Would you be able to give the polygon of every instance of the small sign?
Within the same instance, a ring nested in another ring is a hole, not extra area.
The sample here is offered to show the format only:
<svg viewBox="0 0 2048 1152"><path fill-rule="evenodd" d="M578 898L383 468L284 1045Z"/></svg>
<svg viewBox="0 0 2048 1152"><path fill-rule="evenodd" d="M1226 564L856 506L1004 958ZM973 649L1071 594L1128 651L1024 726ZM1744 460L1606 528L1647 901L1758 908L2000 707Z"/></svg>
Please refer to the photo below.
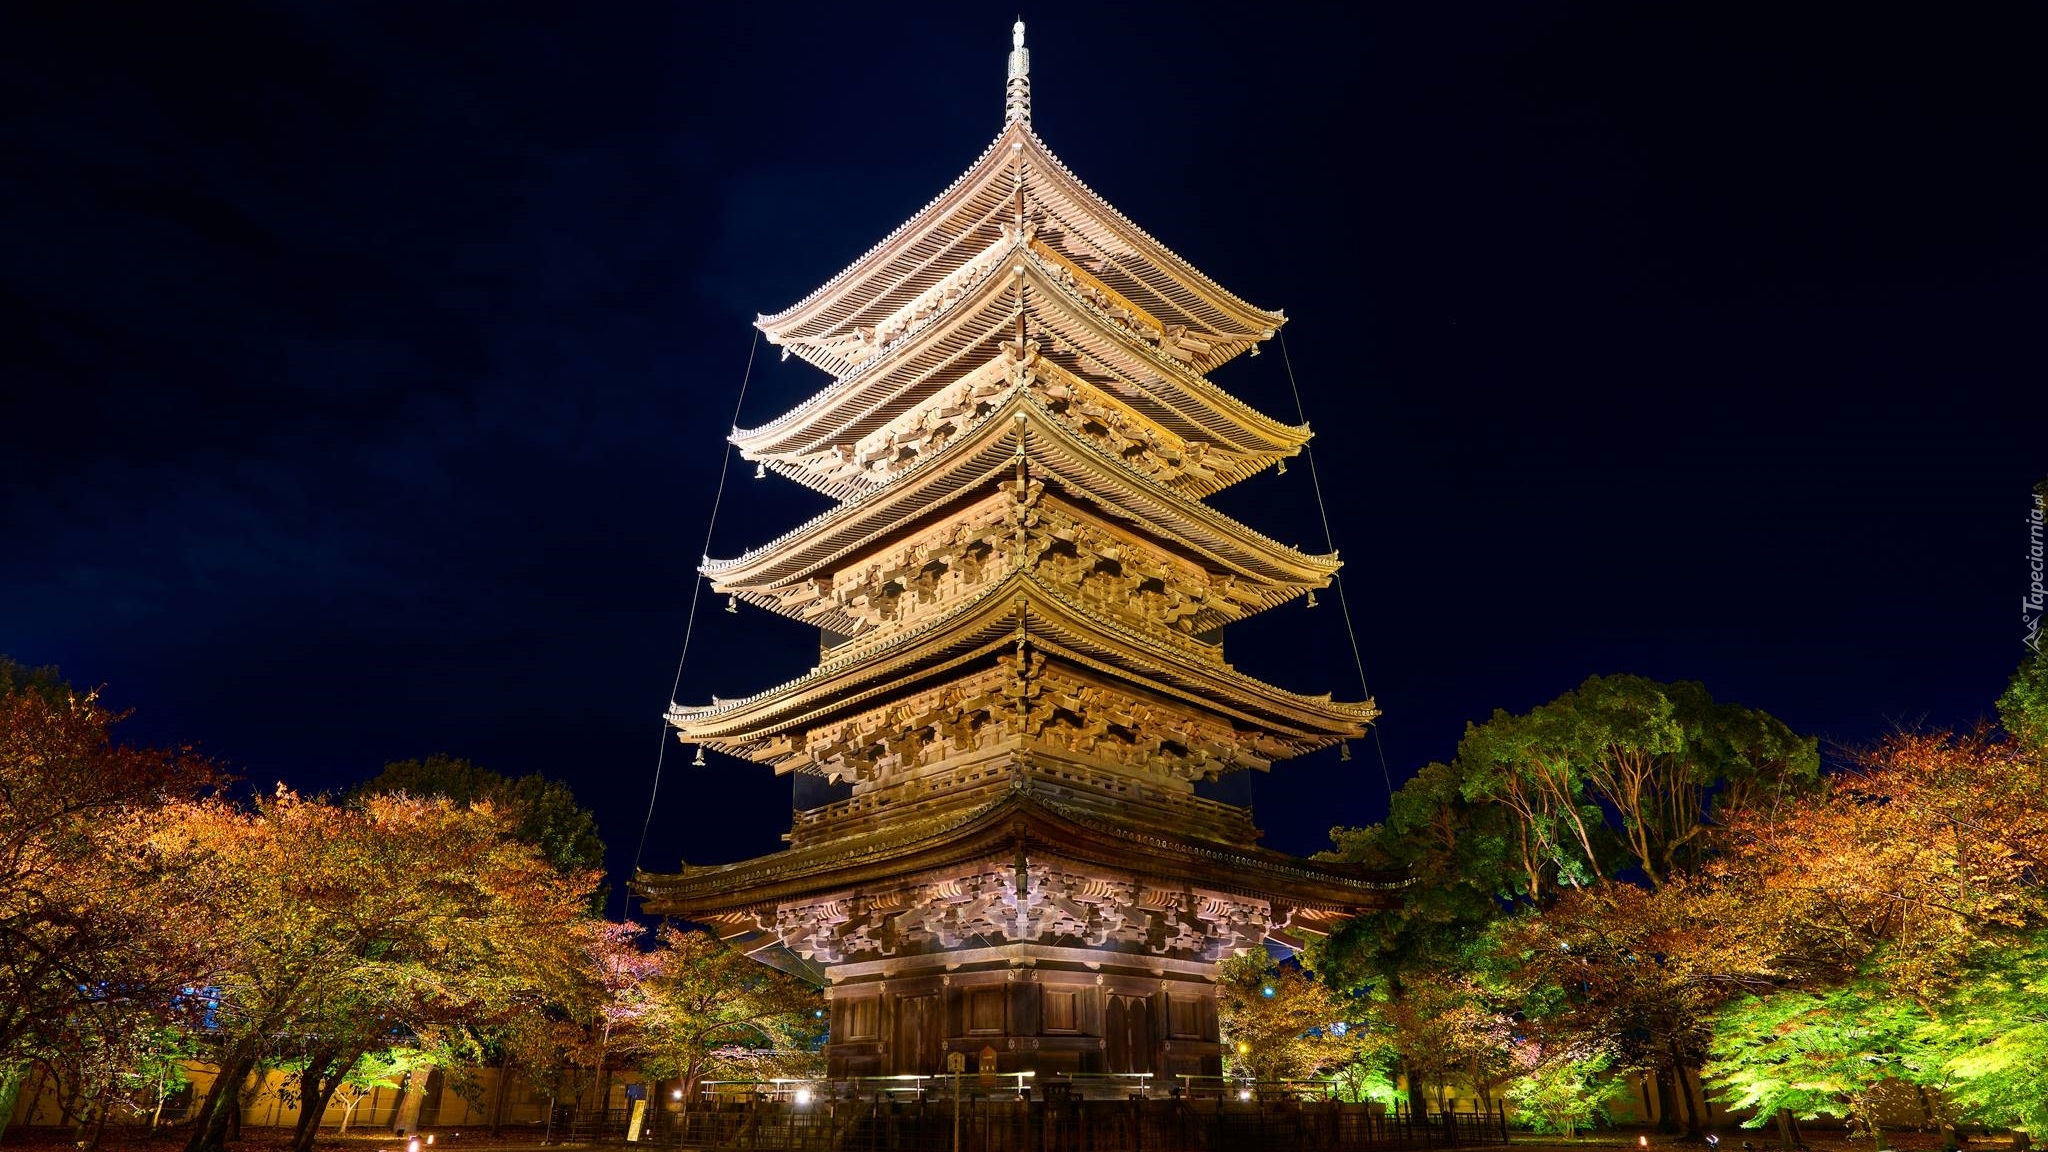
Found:
<svg viewBox="0 0 2048 1152"><path fill-rule="evenodd" d="M630 1116L628 1133L626 1137L628 1142L637 1142L640 1138L646 1118L647 1101L644 1097L633 1101Z"/></svg>
<svg viewBox="0 0 2048 1152"><path fill-rule="evenodd" d="M997 1078L999 1053L993 1046L985 1046L978 1055L977 1070L983 1087L993 1087Z"/></svg>
<svg viewBox="0 0 2048 1152"><path fill-rule="evenodd" d="M946 1062L946 1071L951 1074L959 1074L966 1071L966 1056L964 1052L955 1051L947 1053Z"/></svg>

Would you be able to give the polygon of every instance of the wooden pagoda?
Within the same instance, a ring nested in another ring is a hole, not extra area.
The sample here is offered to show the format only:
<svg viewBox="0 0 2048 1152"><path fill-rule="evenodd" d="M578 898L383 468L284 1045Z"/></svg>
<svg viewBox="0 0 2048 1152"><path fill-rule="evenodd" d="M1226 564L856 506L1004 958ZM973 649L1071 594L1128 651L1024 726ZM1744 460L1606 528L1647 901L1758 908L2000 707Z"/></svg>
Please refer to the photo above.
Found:
<svg viewBox="0 0 2048 1152"><path fill-rule="evenodd" d="M1285 317L1241 301L1125 219L1059 162L1031 128L1028 56L1018 22L1009 59L1005 128L969 170L913 218L804 301L756 323L770 342L832 374L829 386L771 423L731 434L745 459L833 497L839 505L766 545L703 567L717 591L821 629L821 663L804 676L748 697L669 711L683 742L851 786L847 799L795 813L787 850L757 860L634 877L648 909L708 925L758 957L828 984L833 1076L938 1073L953 1050L1000 1071L1214 1074L1221 1070L1213 973L1224 958L1274 939L1290 942L1392 898L1388 878L1263 850L1246 809L1197 796L1194 784L1361 737L1376 708L1286 691L1236 671L1223 657L1223 626L1326 587L1340 562L1283 546L1202 504L1202 498L1300 452L1311 433L1260 414L1210 383L1207 373L1272 336Z"/></svg>

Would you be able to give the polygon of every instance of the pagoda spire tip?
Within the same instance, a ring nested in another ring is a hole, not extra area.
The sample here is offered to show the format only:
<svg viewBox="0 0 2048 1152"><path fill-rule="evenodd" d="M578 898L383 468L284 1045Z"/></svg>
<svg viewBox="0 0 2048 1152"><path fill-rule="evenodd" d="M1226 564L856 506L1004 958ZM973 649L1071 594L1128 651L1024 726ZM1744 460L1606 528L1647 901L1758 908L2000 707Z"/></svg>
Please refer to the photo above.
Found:
<svg viewBox="0 0 2048 1152"><path fill-rule="evenodd" d="M1025 24L1020 17L1012 26L1012 49L1009 55L1006 76L1006 98L1005 125L1020 121L1028 125L1031 117L1030 109L1029 52L1025 45Z"/></svg>

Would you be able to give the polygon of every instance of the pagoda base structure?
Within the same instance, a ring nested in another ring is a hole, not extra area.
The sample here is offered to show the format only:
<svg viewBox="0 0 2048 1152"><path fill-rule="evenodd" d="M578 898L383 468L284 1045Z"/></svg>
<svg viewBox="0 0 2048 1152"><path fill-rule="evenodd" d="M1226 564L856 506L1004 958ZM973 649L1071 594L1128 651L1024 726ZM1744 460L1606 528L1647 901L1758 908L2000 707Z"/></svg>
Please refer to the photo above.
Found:
<svg viewBox="0 0 2048 1152"><path fill-rule="evenodd" d="M1358 912L1387 905L1396 884L1362 869L1295 859L1251 845L1256 834L1244 809L1168 788L1149 786L1078 760L1013 747L936 766L923 785L797 813L789 850L749 862L636 878L649 906L708 925L761 961L820 980L831 1002L828 1065L832 1078L943 1073L948 1052L965 1052L974 1071L1082 1074L1220 1075L1222 1068L1215 977L1221 961L1274 940L1294 946Z"/></svg>

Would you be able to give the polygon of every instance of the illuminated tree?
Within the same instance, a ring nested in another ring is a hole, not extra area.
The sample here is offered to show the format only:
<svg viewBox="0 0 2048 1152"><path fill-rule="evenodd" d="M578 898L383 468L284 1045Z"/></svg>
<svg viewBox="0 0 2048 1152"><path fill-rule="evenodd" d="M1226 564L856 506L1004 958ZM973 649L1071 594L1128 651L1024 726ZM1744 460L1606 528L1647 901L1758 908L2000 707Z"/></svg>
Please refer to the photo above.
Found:
<svg viewBox="0 0 2048 1152"><path fill-rule="evenodd" d="M1395 907L1356 918L1308 948L1301 959L1321 982L1350 993L1367 1006L1375 1023L1375 1059L1385 1064L1388 1081L1397 1073L1407 1080L1409 1106L1418 1112L1442 1104L1451 1078L1469 1079L1484 1096L1496 1082L1504 1057L1502 1022L1472 981L1471 942L1502 912L1503 899L1516 893L1515 827L1505 808L1465 798L1460 765L1437 763L1426 766L1393 796L1386 822L1361 829L1334 829L1331 857L1407 874L1414 880Z"/></svg>
<svg viewBox="0 0 2048 1152"><path fill-rule="evenodd" d="M218 780L213 766L188 748L150 749L117 743L112 730L125 715L104 708L96 691L75 692L51 669L29 670L0 656L0 1097L8 1097L32 1061L55 1073L68 1098L99 1108L116 1093L117 1054L145 1049L142 1038L179 1013L179 991L207 968L209 939L185 923L191 892L182 874L187 860L151 842L166 801L196 795Z"/></svg>
<svg viewBox="0 0 2048 1152"><path fill-rule="evenodd" d="M1929 1017L1913 1000L1888 997L1864 982L1819 992L1792 989L1734 1001L1716 1019L1710 1060L1703 1074L1718 1086L1720 1097L1733 1108L1754 1111L1744 1125L1758 1128L1782 1110L1802 1120L1827 1115L1844 1117L1874 1136L1885 1086L1899 1079L1925 1085L1940 1075L1941 1055L1922 1042Z"/></svg>
<svg viewBox="0 0 2048 1152"><path fill-rule="evenodd" d="M1967 972L1945 1003L1940 1017L1926 1025L1926 1041L1944 1053L1942 1069L1952 1099L1961 1113L1982 1122L2037 1133L2048 1132L2048 926L2042 926Z"/></svg>
<svg viewBox="0 0 2048 1152"><path fill-rule="evenodd" d="M1972 735L1908 734L1893 738L1834 779L1827 794L1736 820L1728 855L1716 870L1751 922L1745 929L1774 973L1815 986L1868 977L1891 992L1935 1002L1981 957L1999 952L2048 916L2048 893L2039 880L2048 873L2048 759L1982 733Z"/></svg>
<svg viewBox="0 0 2048 1152"><path fill-rule="evenodd" d="M1550 905L1497 923L1489 937L1488 978L1501 996L1517 1005L1523 1029L1575 1062L1610 1057L1613 1067L1639 1069L1656 1079L1665 1126L1698 1130L1699 1118L1690 1113L1687 1076L1704 1061L1713 1011L1746 980L1747 956L1730 950L1712 927L1711 907L1687 885L1671 884L1655 892L1629 884L1611 883L1562 895Z"/></svg>
<svg viewBox="0 0 2048 1152"><path fill-rule="evenodd" d="M2048 755L2048 654L2037 653L2022 663L1997 703L2001 725L2015 742L2037 755Z"/></svg>
<svg viewBox="0 0 2048 1152"><path fill-rule="evenodd" d="M345 1135L359 1105L380 1089L397 1089L405 1085L414 1073L422 1073L437 1066L439 1062L432 1051L406 1046L394 1046L362 1053L339 1077L339 1082L330 1099L343 1105L343 1112L336 1131L337 1136ZM286 1103L300 1107L303 1129L307 1102L298 1095L298 1085L289 1078L281 1092ZM304 1061L288 1061L282 1066L286 1072L304 1075Z"/></svg>
<svg viewBox="0 0 2048 1152"><path fill-rule="evenodd" d="M1716 701L1697 683L1664 684L1633 676L1595 676L1575 690L1522 716L1497 711L1489 723L1469 727L1458 753L1467 798L1499 803L1518 817L1518 853L1530 900L1541 899L1547 873L1567 887L1583 887L1628 867L1641 875L1653 889L1697 867L1705 851L1705 837L1714 812L1751 808L1758 798L1805 791L1818 778L1816 745L1765 713ZM1609 809L1619 816L1614 828L1604 821Z"/></svg>
<svg viewBox="0 0 2048 1152"><path fill-rule="evenodd" d="M462 808L446 801L370 795L347 807L306 799L282 789L250 813L219 803L190 806L172 833L207 854L200 874L217 892L207 915L227 943L229 961L215 981L220 1074L199 1112L187 1152L220 1148L229 1119L229 1099L260 1061L278 1056L295 1061L304 1111L294 1147L309 1149L320 1113L365 1055L443 1024L500 1012L522 997L546 998L578 965L577 936L590 875L565 875L513 834L508 816L483 803ZM288 1037L292 1050L277 1052L278 1037Z"/></svg>
<svg viewBox="0 0 2048 1152"><path fill-rule="evenodd" d="M1227 1074L1264 1081L1329 1077L1359 1062L1373 1064L1374 1048L1385 1043L1364 1018L1363 1007L1294 966L1276 964L1265 951L1251 951L1226 960L1217 971L1218 1008Z"/></svg>
<svg viewBox="0 0 2048 1152"><path fill-rule="evenodd" d="M1516 1076L1506 1095L1518 1121L1539 1133L1571 1137L1608 1119L1608 1106L1626 1090L1624 1082L1607 1074L1613 1058L1609 1052L1600 1049L1545 1042L1534 1038L1521 1038L1512 1043L1510 1059Z"/></svg>
<svg viewBox="0 0 2048 1152"><path fill-rule="evenodd" d="M1834 781L1825 794L1735 821L1731 851L1715 868L1734 909L1726 917L1756 948L1759 963L1785 990L1734 1006L1718 1019L1715 1073L1735 1099L1754 1099L1802 1115L1830 1106L1798 1095L1810 1089L1868 1115L1868 1078L1896 1077L1921 1089L1929 1122L1947 1127L1962 1115L1997 1124L2042 1124L2042 1065L2048 1061L2048 890L2048 759L2023 742L1978 735L1908 734L1892 738ZM1745 1050L1740 1038L1756 1033L1757 1021L1780 1029L1778 1041Z"/></svg>
<svg viewBox="0 0 2048 1152"><path fill-rule="evenodd" d="M423 759L388 762L377 777L351 791L352 798L378 794L401 794L424 798L442 797L462 807L484 802L511 816L513 836L537 847L549 862L568 875L602 874L606 847L599 836L594 814L579 804L569 786L536 773L514 779L477 766L466 759L438 754ZM593 909L603 909L603 884L593 892Z"/></svg>
<svg viewBox="0 0 2048 1152"><path fill-rule="evenodd" d="M641 1002L631 1010L629 1041L644 1073L653 1079L679 1081L685 1100L693 1100L704 1080L815 1076L823 1070L819 1050L825 1031L825 1001L816 986L755 961L706 932L665 925L658 931L651 972L640 986Z"/></svg>
<svg viewBox="0 0 2048 1152"><path fill-rule="evenodd" d="M1385 998L1378 1006L1390 1040L1402 1056L1401 1066L1409 1081L1412 1106L1447 1108L1454 1081L1466 1083L1489 1108L1496 1090L1510 1077L1510 1020L1479 987L1463 963L1411 969L1402 985L1402 996Z"/></svg>

